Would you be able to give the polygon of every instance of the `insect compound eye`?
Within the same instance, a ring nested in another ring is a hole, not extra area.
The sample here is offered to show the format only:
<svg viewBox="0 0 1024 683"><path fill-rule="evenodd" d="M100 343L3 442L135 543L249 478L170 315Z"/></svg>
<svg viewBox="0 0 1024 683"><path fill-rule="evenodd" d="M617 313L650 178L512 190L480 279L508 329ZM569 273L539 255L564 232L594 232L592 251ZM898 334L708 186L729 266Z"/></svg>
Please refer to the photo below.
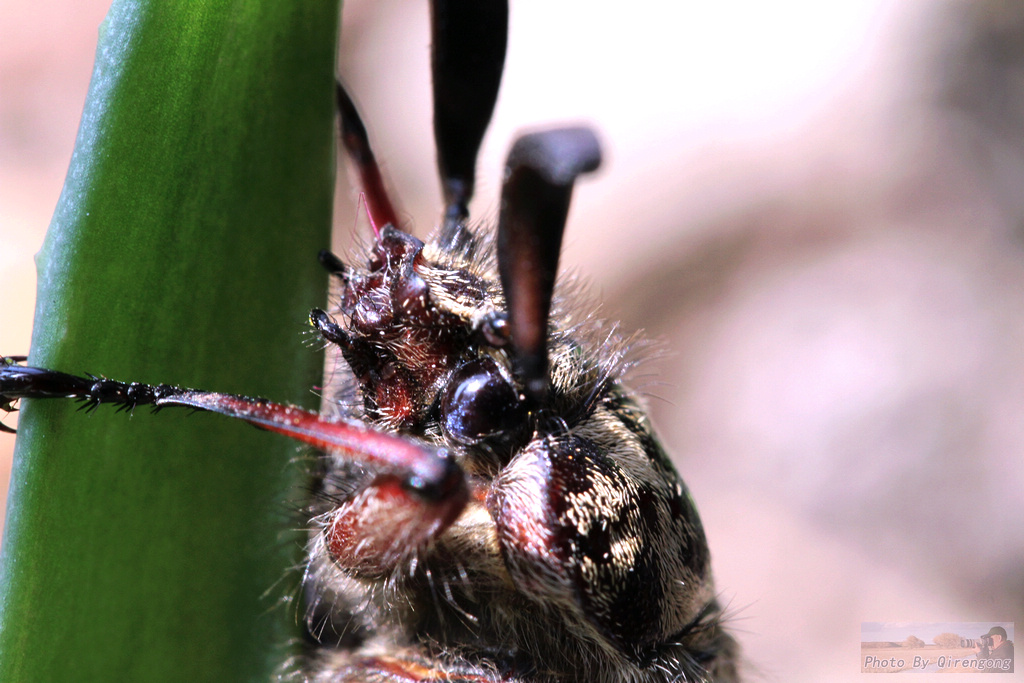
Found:
<svg viewBox="0 0 1024 683"><path fill-rule="evenodd" d="M466 362L453 373L441 400L441 415L442 427L448 435L461 442L471 442L507 430L524 417L524 406L516 390L502 374L496 362L491 358L485 357Z"/></svg>

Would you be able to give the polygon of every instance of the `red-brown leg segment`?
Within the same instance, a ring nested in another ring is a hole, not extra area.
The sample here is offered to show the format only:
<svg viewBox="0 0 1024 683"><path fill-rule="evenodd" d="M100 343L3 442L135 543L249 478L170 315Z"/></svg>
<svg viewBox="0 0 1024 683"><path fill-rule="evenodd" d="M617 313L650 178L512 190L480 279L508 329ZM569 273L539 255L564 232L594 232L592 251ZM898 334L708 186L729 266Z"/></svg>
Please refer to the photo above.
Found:
<svg viewBox="0 0 1024 683"><path fill-rule="evenodd" d="M427 542L435 538L454 521L465 505L465 498L427 502L409 493L397 478L382 474L351 500L338 507L325 521L325 537L328 553L337 565L362 578L383 579L405 558L411 557Z"/></svg>
<svg viewBox="0 0 1024 683"><path fill-rule="evenodd" d="M260 399L160 385L121 382L110 379L76 375L20 365L22 358L0 357L0 410L12 411L14 402L23 398L77 398L90 408L109 403L127 411L144 404L160 408L183 406L241 419L261 428L276 432L361 464L377 474L370 486L336 511L328 522L328 548L341 565L383 567L400 559L402 551L419 549L443 532L464 509L470 493L461 467L444 451L402 436L377 431L361 423L325 420L317 413Z"/></svg>
<svg viewBox="0 0 1024 683"><path fill-rule="evenodd" d="M326 536L329 553L339 565L366 575L384 574L406 555L415 551L435 538L455 520L464 508L470 494L461 468L442 451L399 436L376 431L358 423L325 421L318 413L261 400L217 393L184 391L179 394L158 399L156 406L187 406L242 419L261 428L280 433L323 450L364 464L378 473L370 486L342 505L326 521Z"/></svg>

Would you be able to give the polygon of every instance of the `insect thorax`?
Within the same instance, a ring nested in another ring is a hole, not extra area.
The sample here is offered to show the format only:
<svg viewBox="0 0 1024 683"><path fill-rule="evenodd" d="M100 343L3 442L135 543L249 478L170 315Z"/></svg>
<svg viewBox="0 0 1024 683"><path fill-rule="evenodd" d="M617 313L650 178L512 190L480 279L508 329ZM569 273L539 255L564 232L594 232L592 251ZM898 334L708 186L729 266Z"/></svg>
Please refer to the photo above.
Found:
<svg viewBox="0 0 1024 683"><path fill-rule="evenodd" d="M427 547L406 547L399 538L386 562L352 560L374 554L334 552L329 531L332 521L376 476L342 458L329 458L312 538L313 631L331 628L359 646L342 657L366 656L380 639L383 652L394 652L396 642L443 659L472 661L473 670L495 669L504 675L591 671L595 677L663 680L664 670L701 671L700 655L729 649L731 641L719 630L705 538L695 507L633 395L624 388L622 377L635 363L628 348L637 345L591 315L579 318L579 304L570 284L556 300L549 337L550 385L542 405L530 405L516 381L514 362L506 350L500 323L505 304L495 270L491 238L460 226L442 231L426 244L388 226L368 251L365 270L346 269L336 315L346 335L329 408L340 414L444 448L468 474L471 500L450 527Z"/></svg>

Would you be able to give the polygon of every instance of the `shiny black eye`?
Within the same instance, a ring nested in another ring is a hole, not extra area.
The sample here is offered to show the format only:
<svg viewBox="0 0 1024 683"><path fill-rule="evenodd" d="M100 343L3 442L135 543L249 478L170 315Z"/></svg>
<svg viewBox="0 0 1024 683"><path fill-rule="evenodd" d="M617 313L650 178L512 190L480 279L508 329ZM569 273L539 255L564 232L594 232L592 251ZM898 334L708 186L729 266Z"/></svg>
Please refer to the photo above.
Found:
<svg viewBox="0 0 1024 683"><path fill-rule="evenodd" d="M515 389L501 373L496 361L488 357L466 362L454 372L441 399L441 415L442 427L448 435L462 442L470 442L509 429L524 416L524 407Z"/></svg>

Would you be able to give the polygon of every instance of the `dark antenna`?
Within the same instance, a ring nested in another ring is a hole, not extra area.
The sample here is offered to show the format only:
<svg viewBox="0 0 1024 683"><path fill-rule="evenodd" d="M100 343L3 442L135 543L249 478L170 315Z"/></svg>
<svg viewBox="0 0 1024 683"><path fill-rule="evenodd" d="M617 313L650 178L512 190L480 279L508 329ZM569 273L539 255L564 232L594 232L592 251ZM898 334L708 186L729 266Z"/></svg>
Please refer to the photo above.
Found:
<svg viewBox="0 0 1024 683"><path fill-rule="evenodd" d="M548 366L547 349L548 322L562 239L574 182L579 175L597 169L601 159L600 145L594 133L588 128L564 128L520 136L514 144L507 159L499 219L497 252L500 278L507 305L512 346L517 375L523 382L527 394L535 403L543 400L548 384Z"/></svg>
<svg viewBox="0 0 1024 683"><path fill-rule="evenodd" d="M506 53L508 26L508 0L432 0L431 5L433 94L434 98L434 129L438 155L438 164L445 204L444 223L446 227L465 221L468 216L468 204L473 194L477 155L496 102Z"/></svg>

